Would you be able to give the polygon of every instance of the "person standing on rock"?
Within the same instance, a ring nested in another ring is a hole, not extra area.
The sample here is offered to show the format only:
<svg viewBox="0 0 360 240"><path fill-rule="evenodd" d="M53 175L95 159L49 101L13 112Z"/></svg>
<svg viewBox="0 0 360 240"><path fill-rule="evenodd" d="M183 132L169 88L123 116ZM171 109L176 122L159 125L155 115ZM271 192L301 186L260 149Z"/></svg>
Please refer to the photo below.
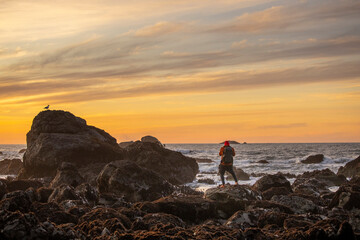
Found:
<svg viewBox="0 0 360 240"><path fill-rule="evenodd" d="M221 162L219 166L219 173L221 178L222 184L220 187L224 187L225 186L225 182L224 175L225 171L229 172L233 177L235 181L235 185L238 185L238 181L235 173L233 169L233 157L235 156L235 152L234 148L231 147L228 141L225 141L224 145L225 146L221 147L219 154L221 157Z"/></svg>

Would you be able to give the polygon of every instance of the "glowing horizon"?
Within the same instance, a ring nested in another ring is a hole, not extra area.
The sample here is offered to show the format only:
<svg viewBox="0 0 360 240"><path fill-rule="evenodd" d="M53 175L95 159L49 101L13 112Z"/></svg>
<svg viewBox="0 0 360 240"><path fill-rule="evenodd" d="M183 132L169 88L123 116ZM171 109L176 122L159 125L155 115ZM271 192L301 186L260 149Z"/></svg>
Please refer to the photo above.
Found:
<svg viewBox="0 0 360 240"><path fill-rule="evenodd" d="M167 1L79 1L75 3L68 1L0 1L0 144L24 143L33 119L46 105L50 104L50 109L61 109L83 118L91 125L105 130L120 142L139 139L146 135L154 136L164 143L217 143L227 139L250 143L289 142L360 142L360 2L355 0L271 1L260 0L252 1L241 0Z"/></svg>

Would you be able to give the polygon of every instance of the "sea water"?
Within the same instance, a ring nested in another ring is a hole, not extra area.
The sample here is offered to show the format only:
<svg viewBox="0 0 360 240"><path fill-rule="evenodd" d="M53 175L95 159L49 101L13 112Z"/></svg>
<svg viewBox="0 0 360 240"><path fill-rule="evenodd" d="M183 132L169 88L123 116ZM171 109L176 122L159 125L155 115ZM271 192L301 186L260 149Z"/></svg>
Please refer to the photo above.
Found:
<svg viewBox="0 0 360 240"><path fill-rule="evenodd" d="M289 173L297 175L309 171L328 168L336 173L339 167L356 158L360 155L360 143L268 143L264 144L256 143L252 144L235 144L231 146L235 149L236 155L234 158L234 166L241 169L250 175L251 173L258 174L274 174L279 172L284 173ZM199 163L199 172L195 180L192 183L186 184L195 189L204 190L213 186L220 184L220 178L218 174L218 168L220 161L219 151L222 145L218 144L166 144L166 148L183 153L185 156L212 160L208 163ZM0 145L0 160L18 158L22 159L24 153L19 153L20 150L26 148L26 145ZM318 164L304 164L300 162L313 154L322 154L325 156L324 161ZM249 181L239 181L240 184L247 184L252 185L259 177L251 176ZM199 179L212 179L216 183L212 184L199 183ZM261 160L265 160L269 162L268 164L257 163ZM291 183L296 179L288 178Z"/></svg>

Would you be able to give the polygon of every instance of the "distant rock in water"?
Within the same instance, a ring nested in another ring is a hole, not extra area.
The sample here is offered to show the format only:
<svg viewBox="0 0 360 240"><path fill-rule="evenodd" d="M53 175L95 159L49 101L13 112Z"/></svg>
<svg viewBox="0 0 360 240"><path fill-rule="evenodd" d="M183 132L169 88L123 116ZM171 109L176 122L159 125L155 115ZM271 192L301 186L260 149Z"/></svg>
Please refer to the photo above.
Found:
<svg viewBox="0 0 360 240"><path fill-rule="evenodd" d="M257 161L257 163L265 164L269 164L270 163L266 160L259 160L261 161Z"/></svg>
<svg viewBox="0 0 360 240"><path fill-rule="evenodd" d="M25 153L26 151L26 149L22 149L18 152L21 153Z"/></svg>
<svg viewBox="0 0 360 240"><path fill-rule="evenodd" d="M312 155L308 157L304 160L301 161L302 163L307 164L313 164L322 162L324 159L324 155L322 154L318 154L316 155Z"/></svg>
<svg viewBox="0 0 360 240"><path fill-rule="evenodd" d="M2 155L3 154L0 150L0 155Z"/></svg>
<svg viewBox="0 0 360 240"><path fill-rule="evenodd" d="M145 136L141 138L141 142L149 142L153 143L158 144L158 145L163 147L163 144L156 138L152 136L148 136L150 135L146 136Z"/></svg>
<svg viewBox="0 0 360 240"><path fill-rule="evenodd" d="M232 141L228 141L230 145L233 144L241 144L239 142L231 140ZM225 142L226 141L222 142L219 144L224 144Z"/></svg>
<svg viewBox="0 0 360 240"><path fill-rule="evenodd" d="M17 175L23 166L23 164L21 160L19 159L5 159L2 161L0 161L0 174L5 175Z"/></svg>
<svg viewBox="0 0 360 240"><path fill-rule="evenodd" d="M75 116L71 112L47 110L39 113L34 119L30 130L27 135L27 149L24 155L24 169L19 176L21 178L35 177L54 176L58 167L64 162L70 162L78 167L85 166L91 163L96 163L103 162L104 164L116 160L123 159L125 155L125 151L121 149L114 138L104 131L95 127L87 125L85 120Z"/></svg>
<svg viewBox="0 0 360 240"><path fill-rule="evenodd" d="M170 150L163 147L156 143L148 142L143 142L137 141L126 148L129 159L135 162L141 167L143 167L153 171L157 173L171 183L176 185L191 182L195 179L195 177L199 170L199 166L194 158L186 157L182 153Z"/></svg>
<svg viewBox="0 0 360 240"><path fill-rule="evenodd" d="M123 142L119 143L119 145L121 148L125 148L134 143L134 141L125 141L127 142Z"/></svg>
<svg viewBox="0 0 360 240"><path fill-rule="evenodd" d="M360 177L360 156L355 159L347 163L344 167L340 167L337 173L337 175L343 175L347 177L353 177L357 176Z"/></svg>

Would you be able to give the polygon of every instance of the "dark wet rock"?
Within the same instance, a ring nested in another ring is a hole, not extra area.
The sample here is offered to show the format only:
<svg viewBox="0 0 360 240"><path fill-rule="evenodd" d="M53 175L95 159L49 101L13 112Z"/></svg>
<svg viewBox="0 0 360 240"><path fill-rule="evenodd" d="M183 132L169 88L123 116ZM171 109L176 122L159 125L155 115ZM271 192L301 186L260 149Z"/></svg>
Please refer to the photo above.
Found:
<svg viewBox="0 0 360 240"><path fill-rule="evenodd" d="M79 194L83 201L88 205L93 206L97 204L99 200L99 194L97 189L86 183L84 183L76 187L75 191Z"/></svg>
<svg viewBox="0 0 360 240"><path fill-rule="evenodd" d="M120 220L121 223L124 227L124 229L128 229L130 228L132 223L130 221L126 216L111 208L98 208L90 211L85 214L79 219L79 223L83 223L97 221L95 220L101 221L105 221L108 219L112 219L114 218Z"/></svg>
<svg viewBox="0 0 360 240"><path fill-rule="evenodd" d="M340 167L337 173L337 175L343 175L350 178L355 177L355 176L360 177L360 156L355 159L347 163L344 167Z"/></svg>
<svg viewBox="0 0 360 240"><path fill-rule="evenodd" d="M291 193L292 193L292 191L285 187L273 187L268 189L263 192L262 193L263 198L266 200L270 200L273 196L278 195L287 195Z"/></svg>
<svg viewBox="0 0 360 240"><path fill-rule="evenodd" d="M196 158L195 158L196 162L199 163L211 163L214 161L210 159Z"/></svg>
<svg viewBox="0 0 360 240"><path fill-rule="evenodd" d="M141 138L141 142L147 142L154 143L162 147L163 147L163 144L155 137L151 136L147 135L149 136L145 136Z"/></svg>
<svg viewBox="0 0 360 240"><path fill-rule="evenodd" d="M75 188L76 187L81 184L85 182L84 178L80 175L75 165L72 164L67 162L63 162L59 168L55 177L50 184L50 187L55 188L61 185L66 184L64 185L69 185Z"/></svg>
<svg viewBox="0 0 360 240"><path fill-rule="evenodd" d="M75 216L78 219L84 215L92 210L90 207L83 205L79 206L74 206L66 210L66 212L70 214Z"/></svg>
<svg viewBox="0 0 360 240"><path fill-rule="evenodd" d="M21 153L25 153L26 151L26 149L22 149L18 152L21 154Z"/></svg>
<svg viewBox="0 0 360 240"><path fill-rule="evenodd" d="M129 159L135 162L141 167L144 167L157 173L171 183L177 185L192 182L199 170L199 166L194 158L187 157L179 152L173 151L162 147L157 144L149 142L143 142L137 141L125 149L128 151Z"/></svg>
<svg viewBox="0 0 360 240"><path fill-rule="evenodd" d="M270 163L266 160L259 160L261 161L257 161L257 163L265 164L269 164Z"/></svg>
<svg viewBox="0 0 360 240"><path fill-rule="evenodd" d="M125 148L129 146L135 142L133 141L125 141L127 142L123 142L119 143L119 145L121 148Z"/></svg>
<svg viewBox="0 0 360 240"><path fill-rule="evenodd" d="M237 239L244 239L243 234L243 232L239 229L230 228L222 225L218 226L217 226L205 224L201 225L195 226L189 229L193 234L190 238L204 240L207 239L222 239L226 240ZM186 238L184 239L190 239ZM253 238L248 238L251 239Z"/></svg>
<svg viewBox="0 0 360 240"><path fill-rule="evenodd" d="M273 175L266 175L258 180L256 182L252 187L253 189L258 191L263 192L273 187L282 187L286 188L290 191L292 191L291 188L290 182L281 174L277 174Z"/></svg>
<svg viewBox="0 0 360 240"><path fill-rule="evenodd" d="M7 186L5 182L1 181L0 182L0 201L4 195L8 192L7 190Z"/></svg>
<svg viewBox="0 0 360 240"><path fill-rule="evenodd" d="M285 219L284 224L284 229L297 228L302 228L311 226L312 224L311 222L302 220L295 218L287 218L289 219Z"/></svg>
<svg viewBox="0 0 360 240"><path fill-rule="evenodd" d="M7 184L7 188L9 192L20 190L25 190L28 188L33 187L31 188L37 189L43 186L43 185L40 181L34 180L15 180L13 181L9 181Z"/></svg>
<svg viewBox="0 0 360 240"><path fill-rule="evenodd" d="M19 159L5 159L1 161L0 162L0 174L5 175L17 175L20 171L23 166L23 164L21 160Z"/></svg>
<svg viewBox="0 0 360 240"><path fill-rule="evenodd" d="M240 168L238 168L234 167L234 171L238 179L238 180L242 180L245 181L250 179L249 176L250 175L245 172Z"/></svg>
<svg viewBox="0 0 360 240"><path fill-rule="evenodd" d="M76 216L66 212L57 204L53 202L49 203L44 203L34 202L31 206L31 212L34 212L40 222L50 221L57 224L72 223L76 224L78 220Z"/></svg>
<svg viewBox="0 0 360 240"><path fill-rule="evenodd" d="M348 210L350 210L354 208L360 209L360 186L354 185L343 185L336 191L335 195L329 205L329 208L338 207Z"/></svg>
<svg viewBox="0 0 360 240"><path fill-rule="evenodd" d="M24 213L29 212L30 207L32 203L31 198L25 191L14 191L8 193L3 196L3 198L0 202L0 210L5 210L15 212L15 211L19 211Z"/></svg>
<svg viewBox="0 0 360 240"><path fill-rule="evenodd" d="M257 210L245 211L241 210L236 212L226 221L225 225L228 227L233 228L237 228L243 230L244 230L251 227L257 227L258 220L260 215L265 211L261 210Z"/></svg>
<svg viewBox="0 0 360 240"><path fill-rule="evenodd" d="M347 181L345 177L341 175L337 175L329 169L327 168L328 169L319 170L315 170L310 172L306 172L298 176L294 184L295 185L299 182L301 182L305 180L313 178L318 180L327 185L328 187L333 186L339 186Z"/></svg>
<svg viewBox="0 0 360 240"><path fill-rule="evenodd" d="M81 200L81 198L79 194L77 193L73 187L66 185L61 185L53 190L52 194L49 196L48 201L49 202L54 202L59 203L65 200Z"/></svg>
<svg viewBox="0 0 360 240"><path fill-rule="evenodd" d="M202 198L201 196L195 195L182 195L176 196L170 195L172 196L165 197L152 202L153 203L139 205L139 208L144 211L153 212L162 212L175 215L185 221L192 222L196 222L205 220L210 218L217 217L216 204L214 201Z"/></svg>
<svg viewBox="0 0 360 240"><path fill-rule="evenodd" d="M170 194L174 191L174 187L163 178L154 172L138 166L134 161L119 161L107 164L97 178L97 185L100 193L113 193L124 197L125 200L134 202L139 201L155 200Z"/></svg>
<svg viewBox="0 0 360 240"><path fill-rule="evenodd" d="M239 210L245 210L246 206L250 204L252 201L261 200L261 194L258 192L245 185L236 185L232 186L226 186L223 188L217 187L206 190L205 195L205 199L210 199L216 202L219 210L223 211L227 217L230 216Z"/></svg>
<svg viewBox="0 0 360 240"><path fill-rule="evenodd" d="M354 233L350 225L346 222L341 223L341 222L336 219L325 219L327 220L322 220L311 226L309 230L306 231L307 235L308 235L308 239L355 239L354 237ZM347 238L341 238L343 237L349 237Z"/></svg>
<svg viewBox="0 0 360 240"><path fill-rule="evenodd" d="M270 210L276 212L280 212L288 214L294 214L294 212L290 207L277 203L271 201L263 200L253 201L250 205L247 206L246 211L249 211L255 209L263 209Z"/></svg>
<svg viewBox="0 0 360 240"><path fill-rule="evenodd" d="M280 196L276 195L272 197L271 201L287 206L295 213L299 214L308 213L315 213L319 212L319 208L313 201L297 196L284 195Z"/></svg>
<svg viewBox="0 0 360 240"><path fill-rule="evenodd" d="M258 219L257 223L258 227L263 228L267 225L275 225L279 228L282 228L284 224L285 219L287 219L289 215L281 212L277 212L271 211L266 212L262 211L264 212L258 217Z"/></svg>
<svg viewBox="0 0 360 240"><path fill-rule="evenodd" d="M87 165L94 162L100 162L105 163L124 158L125 152L119 147L114 138L104 131L95 127L87 125L85 120L75 116L69 112L61 111L52 111L48 110L39 113L34 119L31 129L27 135L27 150L24 155L24 170L19 177L21 178L54 176L58 167L64 162L70 162L79 167Z"/></svg>
<svg viewBox="0 0 360 240"><path fill-rule="evenodd" d="M197 182L200 183L211 184L215 184L215 181L212 179L207 178L203 179L198 179Z"/></svg>
<svg viewBox="0 0 360 240"><path fill-rule="evenodd" d="M97 182L96 181L97 177L103 169L104 168L106 164L102 163L92 163L85 166L78 168L78 172L81 173L81 177L83 177L86 183L88 183L93 186L97 186Z"/></svg>
<svg viewBox="0 0 360 240"><path fill-rule="evenodd" d="M322 154L317 154L315 155L311 155L304 160L301 161L302 163L307 164L313 164L322 162L324 159L324 155Z"/></svg>
<svg viewBox="0 0 360 240"><path fill-rule="evenodd" d="M244 236L246 240L248 239L257 240L265 240L269 239L263 231L259 228L249 228L244 231L243 236Z"/></svg>
<svg viewBox="0 0 360 240"><path fill-rule="evenodd" d="M352 178L349 182L349 184L359 186L360 188L360 177L355 176L355 177Z"/></svg>
<svg viewBox="0 0 360 240"><path fill-rule="evenodd" d="M44 203L48 202L48 200L54 189L45 187L41 187L36 190L37 201Z"/></svg>
<svg viewBox="0 0 360 240"><path fill-rule="evenodd" d="M178 217L171 214L161 213L150 213L141 218L139 218L133 222L131 229L135 231L138 230L146 230L150 231L163 230L174 228L176 227L185 228L185 224L182 219Z"/></svg>
<svg viewBox="0 0 360 240"><path fill-rule="evenodd" d="M319 180L315 178L297 178L293 184L292 186L295 193L312 196L317 197L318 197L322 194L330 193L330 190L327 188L329 187L328 183L322 180Z"/></svg>

